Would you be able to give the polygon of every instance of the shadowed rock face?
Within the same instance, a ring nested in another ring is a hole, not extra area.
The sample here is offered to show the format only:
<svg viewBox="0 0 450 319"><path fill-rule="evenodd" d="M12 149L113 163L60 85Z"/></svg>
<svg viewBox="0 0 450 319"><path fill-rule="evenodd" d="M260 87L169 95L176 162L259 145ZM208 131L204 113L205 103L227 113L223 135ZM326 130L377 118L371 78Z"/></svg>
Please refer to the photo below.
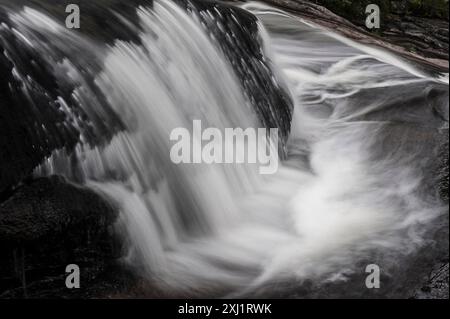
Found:
<svg viewBox="0 0 450 319"><path fill-rule="evenodd" d="M113 208L107 204L97 195L91 191L74 186L65 182L62 178L54 177L50 178L39 178L21 187L6 201L0 205L0 243L25 244L39 240L50 234L61 235L72 229L80 227L86 230L105 228L113 222L116 215Z"/></svg>
<svg viewBox="0 0 450 319"><path fill-rule="evenodd" d="M0 193L15 185L28 175L36 165L54 149L73 145L77 138L77 133L75 129L64 124L64 117L55 105L56 96L45 96L44 92L34 91L35 95L28 96L23 93L23 84L12 76L13 64L4 55L0 53L0 71L2 75L0 82L0 176ZM38 74L45 82L41 86L57 87L54 78L41 66L29 63L21 67L26 67L28 72ZM5 47L0 38L0 51L4 53ZM27 52L22 51L25 60Z"/></svg>
<svg viewBox="0 0 450 319"><path fill-rule="evenodd" d="M69 2L65 0L19 0L15 1L5 0L0 0L0 9L2 5L9 9L18 10L26 6L38 9L48 14L62 23L64 23L68 13L65 12L68 3L79 4L81 14L80 18L82 27L79 31L84 34L95 39L109 43L117 39L126 40L136 40L137 38L135 33L130 32L129 25L122 20L117 18L116 14L128 19L131 23L136 22L136 8L141 5L144 6L152 6L152 0L130 0L126 1L116 0L80 0Z"/></svg>
<svg viewBox="0 0 450 319"><path fill-rule="evenodd" d="M3 192L7 192L30 174L35 167L54 150L64 148L70 151L78 141L80 134L80 129L89 136L90 141L94 144L98 144L116 130L104 127L102 132L93 132L88 123L89 119L72 96L75 85L55 77L53 65L32 48L20 45L16 34L5 29L0 32L0 71L2 75L0 85L0 199ZM83 25L82 32L93 41L105 44L110 43L116 39L134 40L136 32L123 24L122 20L114 15L113 11L118 11L130 21L135 21L136 4L152 4L149 0L135 1L125 6L121 1L111 1L107 0L103 6L99 3L93 5L85 1L79 1L80 6L84 4L82 18ZM19 11L25 6L39 9L64 24L66 1L48 1L20 0L12 3L8 1L0 1L0 22L9 24L9 13ZM66 117L57 100L61 96L73 111L86 120L86 126L76 128ZM95 57L82 55L82 47L80 51L79 69L99 64ZM24 81L13 75L13 69L19 76L32 78L26 86ZM97 97L107 110L106 99L97 92ZM120 121L115 117L112 121L120 128ZM89 81L93 81L93 77L86 76ZM65 57L62 53L59 62Z"/></svg>
<svg viewBox="0 0 450 319"><path fill-rule="evenodd" d="M92 191L67 184L63 179L56 177L38 179L21 187L5 202L0 205L0 253L2 257L0 264L0 297L14 297L33 296L37 291L42 298L46 289L65 289L65 267L69 264L76 264L83 269L83 280L89 281L94 279L107 268L113 265L121 248L115 246L111 228L116 216L115 210Z"/></svg>

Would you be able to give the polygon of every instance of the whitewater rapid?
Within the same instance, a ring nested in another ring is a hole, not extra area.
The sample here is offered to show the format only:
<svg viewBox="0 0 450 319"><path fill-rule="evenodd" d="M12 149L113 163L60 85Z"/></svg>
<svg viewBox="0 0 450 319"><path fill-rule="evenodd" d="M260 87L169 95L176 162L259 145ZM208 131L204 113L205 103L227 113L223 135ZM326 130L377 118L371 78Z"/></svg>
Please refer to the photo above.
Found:
<svg viewBox="0 0 450 319"><path fill-rule="evenodd" d="M385 268L411 254L427 242L426 234L434 229L434 220L445 212L445 207L436 196L424 196L425 169L429 164L426 151L409 139L417 132L410 125L422 125L429 115L421 98L435 87L447 93L447 99L440 100L440 108L448 113L448 84L381 50L364 47L278 10L254 3L242 7L258 18L260 40L274 72L287 87L294 106L291 134L287 143L288 156L274 176L259 176L256 165L175 165L170 160L170 131L177 127L191 127L192 120L200 119L207 126L223 129L229 127L259 127L259 121L236 75L217 44L200 22L195 9L188 13L171 1L157 0L152 8L138 7L139 43L118 40L104 47L71 32L43 13L30 8L10 15L12 26L1 26L14 29L23 45L32 47L55 66L54 73L77 86L72 95L88 116L92 130L101 132L100 126L109 128L112 138L95 146L82 134L73 154L64 149L56 151L36 169L36 175L61 175L76 183L89 187L111 202L120 212L116 227L127 248L124 261L158 289L190 295L213 294L243 296L271 282L312 280L318 283L343 280L365 269L356 267L361 259L370 263L382 263ZM70 109L61 96L57 101L68 118L84 133L84 119ZM86 70L95 74L93 83L85 79L85 71L69 46L82 52L94 67ZM446 128L444 123L434 121L430 125L437 130ZM25 74L16 74L17 79L27 83L31 81ZM120 119L122 126L115 126L110 114ZM402 105L406 95L412 104ZM98 91L107 98L101 102ZM39 41L44 36L49 42Z"/></svg>

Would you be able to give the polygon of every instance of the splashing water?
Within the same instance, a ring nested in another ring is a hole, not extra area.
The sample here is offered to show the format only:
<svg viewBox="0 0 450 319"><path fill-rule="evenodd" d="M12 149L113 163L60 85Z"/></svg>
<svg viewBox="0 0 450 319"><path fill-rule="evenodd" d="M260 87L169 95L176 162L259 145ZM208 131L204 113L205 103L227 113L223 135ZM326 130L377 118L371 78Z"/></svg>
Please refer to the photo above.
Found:
<svg viewBox="0 0 450 319"><path fill-rule="evenodd" d="M375 251L383 251L382 262L412 253L425 242L426 232L433 228L433 220L445 210L435 197L424 195L425 168L429 165L426 155L432 145L417 142L425 133L420 129L425 123L439 131L446 123L434 120L423 96L437 87L447 95L439 107L448 110L448 89L446 84L393 57L364 48L272 8L251 3L243 7L257 16L262 44L275 72L286 82L295 105L291 136L288 142L289 156L275 176L260 176L253 165L174 165L169 158L171 129L178 127L190 128L193 119L201 119L208 127L258 127L258 121L233 70L216 44L203 28L195 12L188 13L170 1L155 1L153 9L138 7L139 43L117 41L111 46L104 48L70 32L42 13L29 8L10 15L11 22L23 45L34 48L54 66L54 73L77 86L72 96L91 121L87 126L100 133L104 125L113 137L94 147L89 140L83 119L70 108L62 95L57 100L65 114L81 130L81 137L73 155L64 149L58 150L35 171L39 175L58 174L91 188L113 203L121 211L117 227L127 244L128 250L124 258L146 278L162 289L194 294L209 291L242 294L250 292L268 282L293 278L318 281L343 280L354 272L356 262L370 256ZM91 82L86 76L86 69L95 76ZM17 73L17 78L26 83L27 77ZM85 60L76 57L75 52L82 52ZM117 116L124 128L114 123ZM42 36L50 41L39 41Z"/></svg>

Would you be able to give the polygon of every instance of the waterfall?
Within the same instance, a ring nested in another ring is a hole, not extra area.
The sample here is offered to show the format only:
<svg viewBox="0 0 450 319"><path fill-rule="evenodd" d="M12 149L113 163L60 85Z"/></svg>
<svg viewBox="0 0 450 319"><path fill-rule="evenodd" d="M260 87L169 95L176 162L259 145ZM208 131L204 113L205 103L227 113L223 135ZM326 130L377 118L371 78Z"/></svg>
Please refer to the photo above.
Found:
<svg viewBox="0 0 450 319"><path fill-rule="evenodd" d="M344 281L355 272L359 261L384 263L386 267L413 253L429 240L427 234L435 228L435 219L445 212L445 207L435 195L425 192L435 144L426 142L428 125L436 136L448 124L448 87L442 76L434 77L395 57L354 44L329 32L272 8L252 3L242 7L257 17L261 44L276 81L287 87L294 106L291 133L287 142L287 157L274 175L260 175L255 164L173 164L170 159L170 132L177 127L190 128L193 120L201 120L204 127L227 128L256 128L262 125L255 108L227 56L202 23L200 11L184 9L169 0L156 0L152 8L137 7L137 41L118 40L108 45L101 45L88 37L72 32L42 12L29 8L9 14L9 22L1 26L3 32L10 32L22 47L36 55L54 79L68 90L46 93L47 88L17 65L13 69L14 78L22 84L22 94L32 97L42 93L66 119L60 126L74 127L79 134L73 147L58 147L35 171L35 175L62 175L72 182L92 189L114 205L120 213L116 228L127 247L123 260L156 289L186 294L245 295L270 282L295 280L300 283L310 279L317 282ZM447 121L437 120L426 99L432 91L442 97L434 107L447 117ZM38 105L35 113L40 114L45 105ZM197 135L193 143L202 143Z"/></svg>

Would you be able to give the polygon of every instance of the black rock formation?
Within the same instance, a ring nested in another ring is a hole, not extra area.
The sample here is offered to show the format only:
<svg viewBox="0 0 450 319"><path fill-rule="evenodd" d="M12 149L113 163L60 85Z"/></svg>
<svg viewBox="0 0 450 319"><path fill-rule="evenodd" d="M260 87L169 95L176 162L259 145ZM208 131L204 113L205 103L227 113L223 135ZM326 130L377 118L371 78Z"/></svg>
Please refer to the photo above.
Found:
<svg viewBox="0 0 450 319"><path fill-rule="evenodd" d="M76 294L76 288L73 292L65 287L65 267L70 264L75 264L80 267L81 281L86 285L97 278L103 272L114 265L120 251L120 247L112 236L113 224L116 218L116 210L91 191L67 183L59 177L37 179L17 189L11 198L0 205L0 253L2 257L0 261L0 297L42 297L59 295L59 291L67 295Z"/></svg>

